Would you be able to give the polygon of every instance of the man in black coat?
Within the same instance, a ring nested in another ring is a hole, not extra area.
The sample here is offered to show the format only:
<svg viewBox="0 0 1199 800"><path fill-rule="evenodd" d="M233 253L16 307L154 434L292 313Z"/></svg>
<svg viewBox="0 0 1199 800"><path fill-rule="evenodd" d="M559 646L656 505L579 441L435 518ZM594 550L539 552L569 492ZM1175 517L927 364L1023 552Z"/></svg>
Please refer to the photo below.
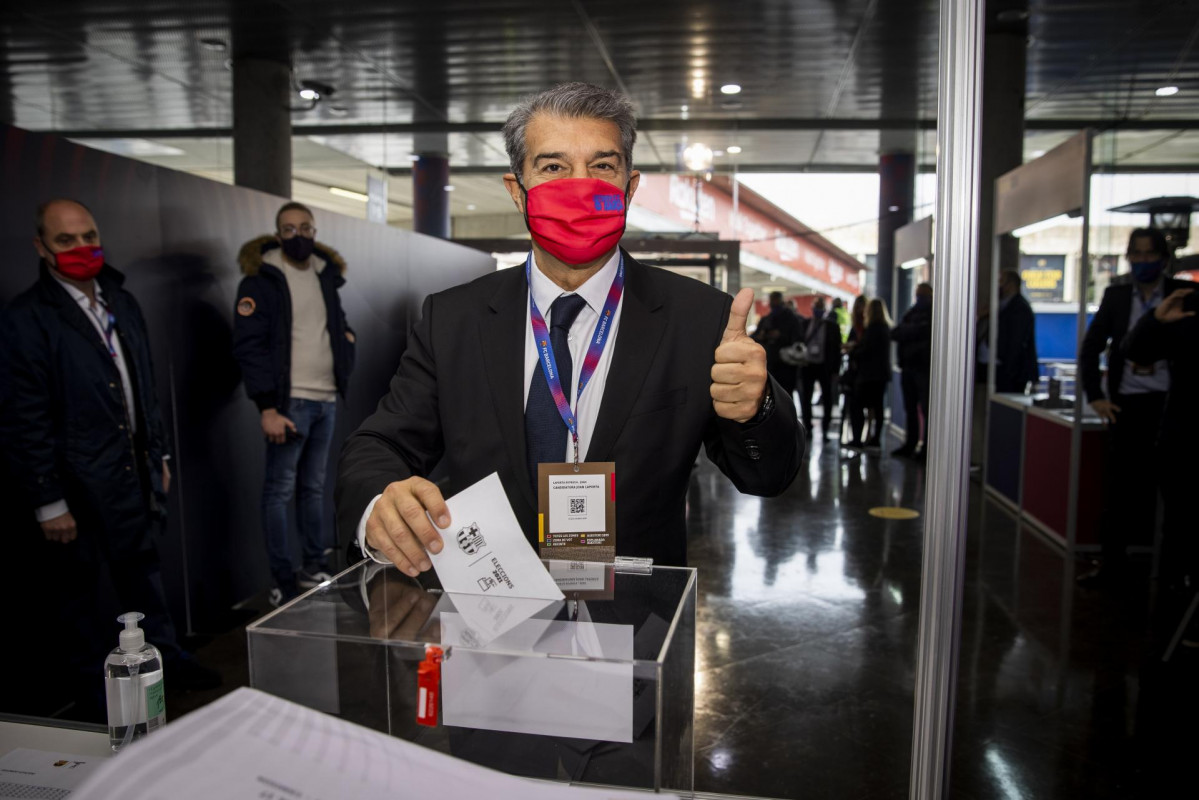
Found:
<svg viewBox="0 0 1199 800"><path fill-rule="evenodd" d="M300 203L288 202L276 214L276 234L258 237L243 245L238 261L245 276L238 287L235 315L233 350L241 369L246 392L258 409L267 448L262 503L262 526L274 584L269 600L275 606L331 578L326 552L332 548L334 538L324 522L325 473L336 422L337 398L345 396L355 359L355 334L346 322L339 295L346 263L333 249L315 241L316 229L312 211ZM288 509L294 495L296 502L295 516L302 544L302 565L293 564Z"/></svg>
<svg viewBox="0 0 1199 800"><path fill-rule="evenodd" d="M1080 347L1079 364L1084 389L1091 408L1107 425L1104 483L1104 512L1101 518L1102 565L1095 571L1079 577L1082 585L1094 585L1105 579L1118 577L1124 565L1127 545L1134 532L1153 529L1161 474L1150 466L1158 459L1157 444L1167 397L1175 374L1164 354L1146 362L1127 358L1121 347L1127 333L1173 292L1189 285L1166 277L1165 270L1170 250L1160 230L1138 229L1131 233L1126 255L1131 268L1131 282L1108 287ZM1100 369L1100 355L1108 351L1106 387Z"/></svg>
<svg viewBox="0 0 1199 800"><path fill-rule="evenodd" d="M827 307L823 298L817 298L812 305L812 317L805 321L802 337L807 349L808 363L801 368L800 373L802 385L800 392L802 419L806 430L813 431L812 399L815 387L819 386L821 390L822 418L822 433L824 440L834 438L836 429L832 422L832 410L836 402L841 361L841 335L837 319L826 314Z"/></svg>
<svg viewBox="0 0 1199 800"><path fill-rule="evenodd" d="M1031 306L1021 293L1022 280L1018 272L1006 269L1000 276L999 286L1000 308L998 319L998 341L995 355L996 363L995 391L1001 393L1024 393L1029 383L1035 384L1039 376L1039 371L1035 337L1035 317Z"/></svg>
<svg viewBox="0 0 1199 800"><path fill-rule="evenodd" d="M766 352L768 372L782 387L789 395L796 388L797 366L785 363L780 356L780 351L799 340L801 336L801 319L784 303L782 292L774 291L769 294L770 312L760 320L753 334L753 339L763 345Z"/></svg>
<svg viewBox="0 0 1199 800"><path fill-rule="evenodd" d="M901 447L893 451L892 455L904 457L914 456L921 457L926 453L929 422L929 397L931 376L932 288L929 283L920 283L915 290L915 303L891 332L891 339L898 343L898 364L901 371L901 383L905 412L905 442ZM924 437L921 436L921 413L924 421ZM923 440L924 447L919 449Z"/></svg>
<svg viewBox="0 0 1199 800"><path fill-rule="evenodd" d="M169 452L155 391L148 332L137 302L123 287L123 275L105 263L99 231L88 209L71 200L53 200L39 207L34 245L41 259L36 284L13 300L2 317L5 388L0 424L0 443L25 505L11 512L37 526L38 570L54 579L61 637L77 680L76 697L91 715L102 714L94 704L103 686L101 669L105 654L115 646L119 629L115 617L121 611L142 611L147 639L161 650L177 685L215 685L220 679L188 659L179 646L165 599L154 538L165 520L166 495L170 486ZM112 607L102 590L104 571L111 580L121 607Z"/></svg>
<svg viewBox="0 0 1199 800"><path fill-rule="evenodd" d="M427 479L438 463L447 477L442 487L451 495L496 471L526 535L534 545L538 539L534 477L538 463L566 462L575 448L565 422L556 415L546 421L534 399L548 396L549 357L573 364L562 368L562 388L578 425L578 460L615 462L616 554L652 558L655 564L686 564L685 494L700 445L740 490L761 495L781 494L798 474L804 439L790 397L767 373L765 352L744 330L753 292L745 288L735 299L699 282L640 265L617 247L626 209L640 179L631 162L635 135L632 105L621 94L577 82L556 87L522 102L505 124L505 140L512 167L504 182L534 236L527 268L504 270L428 298L386 397L343 447L337 491L340 523L366 550L414 575L431 567L426 551L441 552L442 540L426 513L444 529L450 523L441 488ZM610 336L593 362L600 320L611 320ZM597 365L582 395L577 392L583 362ZM549 337L532 335L543 324L549 327ZM539 324L531 299L548 320Z"/></svg>
<svg viewBox="0 0 1199 800"><path fill-rule="evenodd" d="M1164 503L1162 572L1167 588L1182 591L1187 599L1199 588L1199 547L1193 497L1199 478L1195 453L1199 451L1199 427L1194 414L1199 406L1199 294L1191 282L1171 282L1173 289L1150 313L1145 313L1124 340L1123 352L1126 359L1137 364L1155 364L1166 358L1170 377L1170 387L1163 415L1157 458L1145 471L1155 471L1160 480ZM1193 641L1198 621L1193 621L1189 636ZM1126 409L1118 413L1121 418L1128 413Z"/></svg>

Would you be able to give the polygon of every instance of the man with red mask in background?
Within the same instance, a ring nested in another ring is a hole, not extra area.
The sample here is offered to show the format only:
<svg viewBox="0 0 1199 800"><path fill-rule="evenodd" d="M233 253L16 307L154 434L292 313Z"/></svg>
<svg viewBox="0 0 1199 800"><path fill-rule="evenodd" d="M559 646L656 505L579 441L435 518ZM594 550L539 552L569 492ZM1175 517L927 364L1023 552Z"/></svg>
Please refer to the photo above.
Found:
<svg viewBox="0 0 1199 800"><path fill-rule="evenodd" d="M428 552L439 553L444 543L429 516L443 529L452 522L443 499L496 471L529 542L538 542L536 477L539 463L615 462L617 555L647 557L660 566L686 564L685 500L692 466L700 446L741 491L770 497L787 489L798 470L805 438L788 392L767 376L765 351L744 330L754 292L746 288L733 298L699 282L640 265L618 247L639 175L632 167L635 124L631 103L621 94L586 84L571 82L522 100L503 128L512 171L503 181L532 235L532 250L523 268L504 270L427 298L390 389L376 410L346 442L339 465L338 509L341 526L367 554L415 576L431 567ZM440 487L427 479L437 464L447 477Z"/></svg>
<svg viewBox="0 0 1199 800"><path fill-rule="evenodd" d="M148 332L137 301L122 287L124 276L105 263L98 227L89 211L78 202L58 198L38 207L34 245L40 259L38 280L6 309L3 320L3 409L0 415L0 447L27 507L15 511L41 528L35 542L22 542L36 549L39 569L52 576L59 634L70 669L78 718L104 719L102 664L119 631L115 616L124 611L142 612L147 639L161 650L174 687L211 687L220 683L217 674L202 668L180 649L164 596L159 559L153 541L162 526L171 479L168 448L155 393ZM106 570L120 605L113 604L101 587Z"/></svg>

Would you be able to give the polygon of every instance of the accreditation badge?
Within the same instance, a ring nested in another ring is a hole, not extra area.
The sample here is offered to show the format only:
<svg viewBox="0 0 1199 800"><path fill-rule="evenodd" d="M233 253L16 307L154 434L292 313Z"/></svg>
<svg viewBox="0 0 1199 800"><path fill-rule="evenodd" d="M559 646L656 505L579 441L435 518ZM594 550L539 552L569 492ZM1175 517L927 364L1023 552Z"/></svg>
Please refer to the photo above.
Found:
<svg viewBox="0 0 1199 800"><path fill-rule="evenodd" d="M615 462L584 462L580 463L543 463L538 465L538 531L539 555L544 559L612 563L615 559L616 540L615 523Z"/></svg>

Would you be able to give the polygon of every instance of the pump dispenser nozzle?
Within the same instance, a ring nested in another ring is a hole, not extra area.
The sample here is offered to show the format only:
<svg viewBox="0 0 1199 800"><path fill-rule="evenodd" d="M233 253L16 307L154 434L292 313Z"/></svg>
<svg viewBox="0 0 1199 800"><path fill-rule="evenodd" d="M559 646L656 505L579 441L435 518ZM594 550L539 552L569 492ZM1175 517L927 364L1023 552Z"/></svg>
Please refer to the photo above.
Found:
<svg viewBox="0 0 1199 800"><path fill-rule="evenodd" d="M125 625L125 629L119 634L119 647L122 652L137 652L145 645L144 631L138 627L138 622L144 619L144 614L137 612L130 612L118 616L117 621Z"/></svg>

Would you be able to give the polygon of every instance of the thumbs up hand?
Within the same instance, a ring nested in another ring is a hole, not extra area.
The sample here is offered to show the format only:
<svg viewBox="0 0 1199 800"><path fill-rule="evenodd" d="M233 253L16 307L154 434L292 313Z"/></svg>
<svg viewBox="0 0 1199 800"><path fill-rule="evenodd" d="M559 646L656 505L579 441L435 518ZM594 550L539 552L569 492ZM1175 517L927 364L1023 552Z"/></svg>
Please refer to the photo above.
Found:
<svg viewBox="0 0 1199 800"><path fill-rule="evenodd" d="M747 335L746 328L748 315L754 299L753 289L741 289L733 301L725 331L714 355L714 364L711 371L712 382L710 390L714 408L718 416L741 423L751 420L757 413L764 398L767 378L765 349Z"/></svg>

